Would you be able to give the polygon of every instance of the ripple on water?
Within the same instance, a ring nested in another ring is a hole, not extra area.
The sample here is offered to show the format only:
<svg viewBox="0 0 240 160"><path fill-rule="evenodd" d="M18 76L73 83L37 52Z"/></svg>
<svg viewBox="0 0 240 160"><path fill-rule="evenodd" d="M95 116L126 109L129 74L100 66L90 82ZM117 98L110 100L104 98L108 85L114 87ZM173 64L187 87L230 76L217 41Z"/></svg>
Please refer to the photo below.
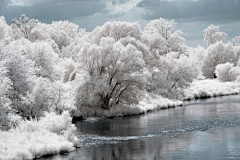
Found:
<svg viewBox="0 0 240 160"><path fill-rule="evenodd" d="M80 132L78 137L82 140L82 147L88 147L96 145L107 144L114 144L122 142L120 141L138 140L144 138L161 137L159 136L168 135L172 138L178 137L179 134L183 132L203 131L205 131L211 128L218 127L232 127L239 126L240 122L232 122L224 120L207 120L203 121L193 121L185 123L180 123L175 125L170 128L161 128L158 132L152 133L146 134L148 135L138 136L113 136L111 137L107 136L103 136L87 134L81 134Z"/></svg>

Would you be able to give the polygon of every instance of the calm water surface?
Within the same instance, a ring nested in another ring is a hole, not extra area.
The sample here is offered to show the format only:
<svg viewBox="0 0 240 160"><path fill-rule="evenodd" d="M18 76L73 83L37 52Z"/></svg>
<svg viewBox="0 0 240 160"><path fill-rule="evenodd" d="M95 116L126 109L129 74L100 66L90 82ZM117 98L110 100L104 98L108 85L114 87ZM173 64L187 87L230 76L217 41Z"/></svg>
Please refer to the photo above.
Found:
<svg viewBox="0 0 240 160"><path fill-rule="evenodd" d="M47 160L59 160L63 159L76 160L87 160L91 159L100 160L116 160L121 159L126 160L177 159L189 160L191 159L208 160L235 159L240 159L240 95L224 97L196 101L186 102L184 106L173 109L165 110L161 110L144 115L128 117L120 117L112 119L89 119L85 121L77 123L78 137L83 140L81 148L66 155L58 155L44 159Z"/></svg>

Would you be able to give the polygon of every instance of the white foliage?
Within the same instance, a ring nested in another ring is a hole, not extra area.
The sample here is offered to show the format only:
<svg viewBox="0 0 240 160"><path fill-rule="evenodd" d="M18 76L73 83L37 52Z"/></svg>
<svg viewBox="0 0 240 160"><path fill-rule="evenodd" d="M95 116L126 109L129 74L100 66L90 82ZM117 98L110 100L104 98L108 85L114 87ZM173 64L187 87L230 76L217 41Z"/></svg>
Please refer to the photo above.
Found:
<svg viewBox="0 0 240 160"><path fill-rule="evenodd" d="M9 95L11 94L12 87L12 83L9 77L8 76L8 72L6 68L2 62L1 60L0 62L0 129L8 129L9 125L9 121L8 116L9 115L14 112L13 111L11 107L12 102L11 101L8 96Z"/></svg>
<svg viewBox="0 0 240 160"><path fill-rule="evenodd" d="M32 42L39 41L48 40L46 39L50 38L50 36L47 31L49 30L50 26L49 24L41 23L39 21L38 25L36 25L32 30L30 34L29 32L29 36L28 39Z"/></svg>
<svg viewBox="0 0 240 160"><path fill-rule="evenodd" d="M147 46L149 47L149 51L151 52L155 55L164 55L166 50L167 50L167 47L165 39L161 36L158 35L160 34L154 33L148 34L144 33L143 36L144 41Z"/></svg>
<svg viewBox="0 0 240 160"><path fill-rule="evenodd" d="M53 40L55 41L58 46L60 50L64 47L65 47L71 43L71 41L73 41L77 35L79 35L81 34L78 34L79 26L75 24L68 21L55 21L49 26L51 27L48 33Z"/></svg>
<svg viewBox="0 0 240 160"><path fill-rule="evenodd" d="M52 81L61 79L62 73L61 65L61 61L62 61L49 44L45 42L35 42L25 46L25 48L24 52L27 58L31 59L34 63L35 70L36 74L38 77L42 77L50 79Z"/></svg>
<svg viewBox="0 0 240 160"><path fill-rule="evenodd" d="M168 40L171 34L173 34L175 31L174 26L175 28L176 22L173 21L175 20L168 21L162 18L158 18L160 19L153 20L147 24L146 29L145 27L145 32L150 33L150 34L157 33L161 35L165 40Z"/></svg>
<svg viewBox="0 0 240 160"><path fill-rule="evenodd" d="M232 39L232 44L235 46L240 46L240 36L237 36Z"/></svg>
<svg viewBox="0 0 240 160"><path fill-rule="evenodd" d="M13 35L11 27L7 24L4 16L0 16L0 48L4 47L6 45L12 41L13 37Z"/></svg>
<svg viewBox="0 0 240 160"><path fill-rule="evenodd" d="M159 64L153 74L153 80L152 89L151 89L155 94L162 95L169 98L181 98L183 93L181 93L185 87L186 88L194 79L196 79L198 75L198 71L194 64L190 62L185 58L177 59L169 57L164 58L160 59Z"/></svg>
<svg viewBox="0 0 240 160"><path fill-rule="evenodd" d="M29 159L38 158L44 155L51 154L57 154L61 152L69 152L74 150L74 145L79 142L77 138L74 134L75 129L76 130L75 126L71 123L71 119L69 113L64 112L60 115L56 115L55 113L46 113L44 117L39 120L23 121L15 128L7 132L0 131L0 142L1 140L0 147L1 159Z"/></svg>
<svg viewBox="0 0 240 160"><path fill-rule="evenodd" d="M239 38L237 37L232 40L232 44L226 44L222 42L227 35L219 31L219 27L211 25L204 30L205 40L209 47L205 49L201 47L190 49L186 47L182 31L175 29L176 24L175 20L168 21L162 18L149 22L143 31L138 23L118 22L120 21L107 22L103 25L95 28L92 32L87 33L77 25L68 21L60 21L49 24L41 23L24 15L17 19L9 27L4 17L0 17L0 105L1 127L6 126L7 130L12 126L17 126L24 116L28 119L35 118L41 121L45 111L51 111L55 112L44 118L48 119L43 123L51 123L46 130L59 134L64 130L61 125L52 125L57 121L62 121L54 113L66 115L64 111L68 110L73 114L90 110L97 115L110 115L114 110L120 114L142 113L149 109L141 99L150 94L156 99L162 96L170 98L183 98L183 91L198 77L200 68L206 78L212 78L217 65L216 74L220 80L227 81L239 79L239 70L236 66L240 53L240 49L238 44ZM35 148L26 154L27 158L32 152L36 153L40 150L42 155L47 150ZM35 122L31 121L28 131L38 129L34 128ZM68 137L72 132L63 132ZM69 119L65 117L64 122L68 123ZM218 65L227 62L232 64ZM164 105L172 102L164 101Z"/></svg>
<svg viewBox="0 0 240 160"><path fill-rule="evenodd" d="M158 18L160 19L150 21L146 26L144 30L145 33L151 35L149 36L153 35L154 37L158 36L159 37L158 42L163 41L161 49L165 51L160 51L159 54L165 54L173 51L176 52L181 52L181 53L185 52L186 48L185 44L185 39L182 37L183 33L182 31L178 30L175 29L176 22L173 21L175 20L168 21L162 18ZM166 47L164 46L165 44L166 46Z"/></svg>
<svg viewBox="0 0 240 160"><path fill-rule="evenodd" d="M101 40L102 37L110 37L114 39L116 41L120 40L121 38L125 38L129 36L138 39L140 38L141 32L140 25L137 23L122 22L118 21L113 21L115 22L106 22L103 26L99 27L97 27L89 34L89 38L92 43L96 43L99 44Z"/></svg>
<svg viewBox="0 0 240 160"><path fill-rule="evenodd" d="M19 19L16 19L16 18L11 21L13 22L12 27L13 28L15 35L14 34L16 40L17 39L23 37L28 39L31 32L32 32L33 28L37 26L39 22L37 19L31 19L24 14L22 14Z"/></svg>
<svg viewBox="0 0 240 160"><path fill-rule="evenodd" d="M188 99L186 100L193 99L206 98L219 96L235 94L239 94L239 91L240 83L232 82L220 82L219 80L215 79L207 79L203 80L197 80L192 83L191 83L190 87L184 90L184 99Z"/></svg>
<svg viewBox="0 0 240 160"><path fill-rule="evenodd" d="M212 24L210 25L205 29L204 30L204 39L205 43L209 46L215 43L220 41L224 41L227 37L227 34L223 32L221 32L219 31L220 27L221 26L216 26Z"/></svg>
<svg viewBox="0 0 240 160"><path fill-rule="evenodd" d="M18 46L17 46L13 43L11 43L2 49L1 59L3 60L4 65L8 71L8 75L13 84L13 88L17 95L18 94L26 94L29 89L31 89L32 85L32 83L31 81L34 75L33 64L33 62L22 55Z"/></svg>
<svg viewBox="0 0 240 160"><path fill-rule="evenodd" d="M89 76L89 78L84 86L79 88L80 92L78 98L82 104L82 105L97 106L108 109L113 105L120 103L133 103L132 99L133 93L130 92L138 85L139 81L138 77L142 68L144 65L143 57L141 53L133 45L129 44L125 46L118 42L115 43L114 38L101 38L100 46L96 45L87 44L83 46L82 53L82 68L86 71Z"/></svg>
<svg viewBox="0 0 240 160"><path fill-rule="evenodd" d="M237 56L234 50L234 48L232 44L230 43L226 44L221 41L220 42L216 42L216 43L209 46L203 59L202 68L203 75L207 77L208 78L214 78L214 72L216 68L217 65L220 64L228 62L233 63L235 66L237 62Z"/></svg>
<svg viewBox="0 0 240 160"><path fill-rule="evenodd" d="M236 67L234 67L234 64L228 62L226 63L217 65L216 68L216 72L215 70L217 77L217 79L224 82L229 81L235 81L240 74L240 68Z"/></svg>
<svg viewBox="0 0 240 160"><path fill-rule="evenodd" d="M195 64L196 67L198 71L199 75L198 79L202 79L203 77L201 67L202 69L202 65L204 57L206 54L206 49L200 46L195 47L197 48L190 48L188 49L188 53L187 53L189 61L190 61Z"/></svg>

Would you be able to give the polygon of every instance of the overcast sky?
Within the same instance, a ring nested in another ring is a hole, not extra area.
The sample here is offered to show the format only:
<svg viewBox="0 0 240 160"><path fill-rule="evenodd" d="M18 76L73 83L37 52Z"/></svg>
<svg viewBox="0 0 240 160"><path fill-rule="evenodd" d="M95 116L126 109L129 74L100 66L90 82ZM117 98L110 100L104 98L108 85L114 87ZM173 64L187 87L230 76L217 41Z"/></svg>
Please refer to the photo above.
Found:
<svg viewBox="0 0 240 160"><path fill-rule="evenodd" d="M18 17L22 14L26 13L29 17L38 19L43 22L48 23L58 20L67 20L79 24L81 28L86 28L87 31L91 31L96 26L101 25L107 21L113 21L117 20L133 22L139 22L143 28L151 20L161 17L169 20L173 19L178 23L176 28L182 30L189 46L203 45L203 31L208 25L212 24L219 25L222 31L227 32L229 36L228 40L236 36L240 36L240 0L84 0L10 0L0 0L0 15L4 15L9 24L13 18Z"/></svg>

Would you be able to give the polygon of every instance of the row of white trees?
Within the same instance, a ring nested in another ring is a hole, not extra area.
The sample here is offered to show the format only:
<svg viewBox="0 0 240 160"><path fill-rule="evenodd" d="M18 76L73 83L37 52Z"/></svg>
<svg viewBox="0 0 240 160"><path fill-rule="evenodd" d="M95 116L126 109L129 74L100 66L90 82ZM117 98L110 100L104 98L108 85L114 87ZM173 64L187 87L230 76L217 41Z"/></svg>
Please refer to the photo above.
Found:
<svg viewBox="0 0 240 160"><path fill-rule="evenodd" d="M109 109L113 106L117 106L137 104L144 93L154 93L169 98L182 98L184 89L194 80L202 75L208 78L213 78L216 74L222 81L236 80L239 73L238 66L240 38L238 37L234 38L231 43L227 43L222 42L226 37L226 33L219 32L219 27L212 25L207 28L204 32L204 39L209 48L206 49L199 47L195 49L191 49L186 45L183 36L183 32L175 29L176 22L170 21L161 18L150 22L146 26L143 31L138 23L120 22L108 22L101 26L97 27L91 32L86 32L77 25L67 21L52 22L51 24L44 24L35 19L31 19L24 14L18 19L14 19L11 25L7 24L4 17L0 17L0 118L1 128L7 128L12 124L16 124L18 119L23 117L28 119L42 116L43 111L51 111L59 113L69 109L74 116L85 107L104 109ZM224 72L231 72L231 78L225 79ZM219 66L217 65L227 63L227 64Z"/></svg>
<svg viewBox="0 0 240 160"><path fill-rule="evenodd" d="M224 44L224 40L227 38L227 33L221 32L219 31L220 27L219 26L209 25L204 31L204 40L208 46L208 47L205 52L202 63L202 72L205 77L210 78L217 78L222 81L232 81L236 80L239 75L240 70L239 69L240 44L240 36L233 38L231 42L225 43ZM229 74L233 74L235 75L230 78L227 77L231 75ZM227 69L229 72L228 74L226 71ZM229 69L233 67L233 70ZM220 65L219 67L217 66Z"/></svg>

